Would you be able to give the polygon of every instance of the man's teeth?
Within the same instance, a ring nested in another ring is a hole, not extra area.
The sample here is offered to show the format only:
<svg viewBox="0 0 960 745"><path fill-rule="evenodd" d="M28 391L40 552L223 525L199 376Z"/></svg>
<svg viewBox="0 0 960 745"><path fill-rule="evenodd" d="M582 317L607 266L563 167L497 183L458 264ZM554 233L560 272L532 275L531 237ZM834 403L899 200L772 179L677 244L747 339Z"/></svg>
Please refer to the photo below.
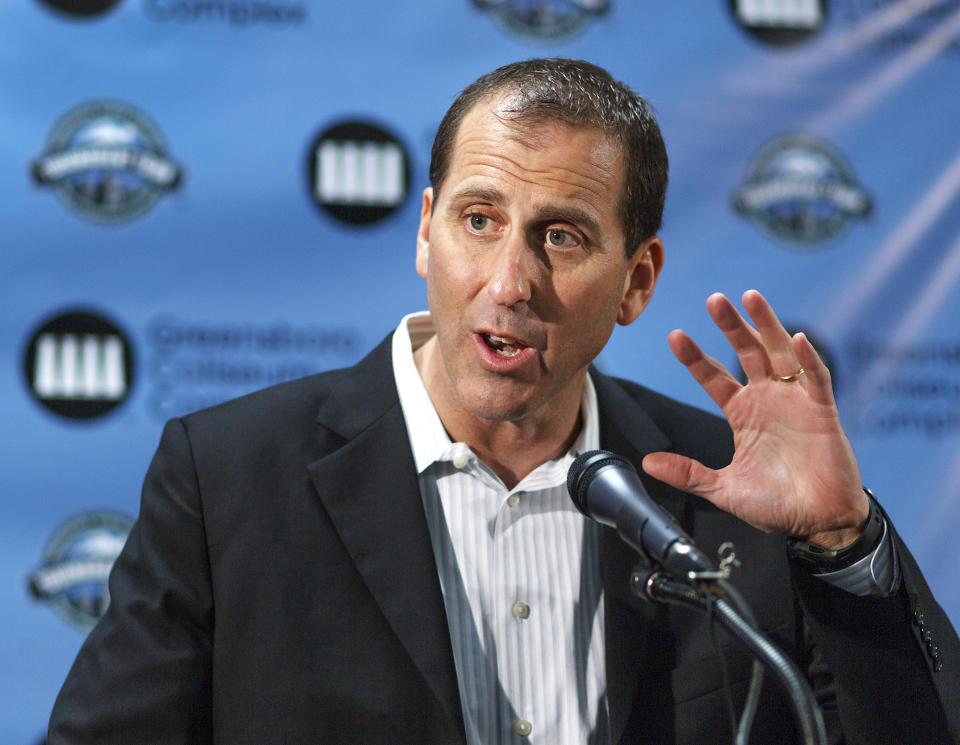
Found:
<svg viewBox="0 0 960 745"><path fill-rule="evenodd" d="M505 357L511 357L515 356L521 352L523 347L515 343L515 340L490 334L486 334L486 339L489 346L499 355Z"/></svg>

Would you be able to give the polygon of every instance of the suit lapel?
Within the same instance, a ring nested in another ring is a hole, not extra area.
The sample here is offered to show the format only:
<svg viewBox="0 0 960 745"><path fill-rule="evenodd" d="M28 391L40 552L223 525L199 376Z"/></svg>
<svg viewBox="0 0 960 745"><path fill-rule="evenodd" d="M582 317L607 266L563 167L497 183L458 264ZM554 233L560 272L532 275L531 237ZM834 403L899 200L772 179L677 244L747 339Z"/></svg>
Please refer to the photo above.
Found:
<svg viewBox="0 0 960 745"><path fill-rule="evenodd" d="M463 733L462 715L447 621L433 553L405 425L393 380L389 338L353 369L342 375L321 408L317 422L344 439L344 445L308 466L313 484L365 583L404 647L448 713Z"/></svg>
<svg viewBox="0 0 960 745"><path fill-rule="evenodd" d="M408 438L393 379L389 337L359 364L339 377L319 413L317 423L342 438L344 444L308 466L311 479L357 568L391 626L462 735L464 728L449 632L439 581ZM631 712L647 636L656 609L629 593L629 575L640 558L610 529L604 529L600 549L603 571L608 699L612 742L618 742ZM591 369L600 411L601 447L622 455L638 466L646 453L669 449L671 443L642 408L615 382ZM640 473L649 494L676 515L683 506L682 496Z"/></svg>
<svg viewBox="0 0 960 745"><path fill-rule="evenodd" d="M629 579L634 567L642 563L642 558L623 542L614 529L604 528L600 546L600 552L605 598L605 644L611 743L619 742L632 708L638 687L638 678L644 673L639 668L647 646L647 641L657 610L652 604L632 595ZM601 447L624 457L634 463L649 494L673 514L677 516L684 505L681 495L645 475L640 468L640 462L647 453L670 449L671 443L642 407L615 382L591 369L591 374L597 393L600 422Z"/></svg>

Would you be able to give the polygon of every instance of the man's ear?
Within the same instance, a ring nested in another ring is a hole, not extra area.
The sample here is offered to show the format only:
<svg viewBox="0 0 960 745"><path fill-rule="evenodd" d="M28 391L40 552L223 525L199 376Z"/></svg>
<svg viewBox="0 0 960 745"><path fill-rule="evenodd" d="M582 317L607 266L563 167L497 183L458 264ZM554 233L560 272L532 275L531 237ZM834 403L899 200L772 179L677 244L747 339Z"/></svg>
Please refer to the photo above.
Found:
<svg viewBox="0 0 960 745"><path fill-rule="evenodd" d="M617 318L617 323L625 326L630 324L638 318L651 299L664 259L664 248L660 238L655 235L642 241L628 263L628 269L624 284L624 291Z"/></svg>
<svg viewBox="0 0 960 745"><path fill-rule="evenodd" d="M426 278L428 266L430 238L430 227L433 203L433 187L426 187L423 192L421 215L417 236L416 261L416 270L421 277Z"/></svg>

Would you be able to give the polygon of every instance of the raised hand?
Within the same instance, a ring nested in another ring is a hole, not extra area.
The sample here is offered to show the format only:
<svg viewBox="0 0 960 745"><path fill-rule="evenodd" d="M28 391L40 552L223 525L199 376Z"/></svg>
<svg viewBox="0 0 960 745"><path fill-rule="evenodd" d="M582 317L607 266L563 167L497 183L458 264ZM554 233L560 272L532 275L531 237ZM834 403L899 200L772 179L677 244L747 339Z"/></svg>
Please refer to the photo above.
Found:
<svg viewBox="0 0 960 745"><path fill-rule="evenodd" d="M700 496L763 531L787 534L829 549L841 548L855 541L868 514L868 502L862 488L856 458L839 422L829 372L803 332L789 336L766 299L753 289L743 295L743 305L756 327L749 325L725 296L718 293L707 298L707 310L736 352L749 382L741 384L720 362L704 354L691 337L681 330L672 331L668 339L672 351L722 410L734 434L735 453L730 465L715 471L685 456L664 452L649 454L642 463L644 470L656 479Z"/></svg>

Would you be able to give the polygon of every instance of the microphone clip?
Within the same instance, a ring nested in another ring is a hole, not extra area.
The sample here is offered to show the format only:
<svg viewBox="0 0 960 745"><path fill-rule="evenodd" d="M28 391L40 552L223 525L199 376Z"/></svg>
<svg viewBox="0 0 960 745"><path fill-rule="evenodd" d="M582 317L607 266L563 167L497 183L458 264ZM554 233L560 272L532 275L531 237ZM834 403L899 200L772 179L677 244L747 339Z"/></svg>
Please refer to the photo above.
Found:
<svg viewBox="0 0 960 745"><path fill-rule="evenodd" d="M718 561L718 567L716 570L698 571L691 571L687 572L687 579L692 583L708 581L725 580L729 579L732 573L732 569L742 565L735 553L735 546L731 541L726 541L719 546L717 551Z"/></svg>
<svg viewBox="0 0 960 745"><path fill-rule="evenodd" d="M672 598L666 588L673 587L673 596L679 594L688 595L687 599L688 603L693 596L704 592L708 595L721 592L718 583L730 579L733 568L742 566L737 558L734 544L728 541L721 544L717 550L718 566L717 570L687 571L683 577L674 577L664 571L662 567L653 565L638 566L632 571L630 580L632 594L654 601L669 602Z"/></svg>

